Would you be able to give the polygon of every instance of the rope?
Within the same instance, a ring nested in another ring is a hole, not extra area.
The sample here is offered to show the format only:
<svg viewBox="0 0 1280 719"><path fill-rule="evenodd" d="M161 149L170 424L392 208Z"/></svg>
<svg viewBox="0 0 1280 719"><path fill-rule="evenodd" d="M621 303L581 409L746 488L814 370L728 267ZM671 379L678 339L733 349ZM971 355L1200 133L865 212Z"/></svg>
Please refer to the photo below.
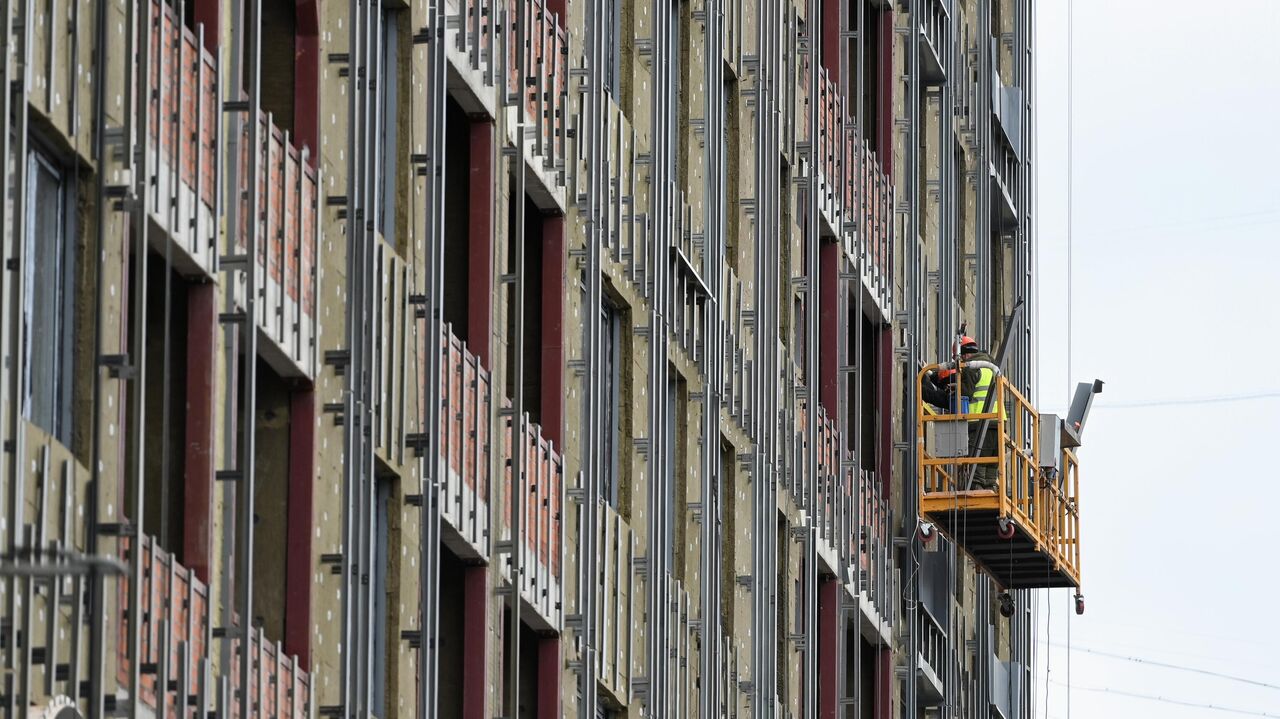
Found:
<svg viewBox="0 0 1280 719"><path fill-rule="evenodd" d="M1072 695L1071 672L1071 635L1072 613L1070 610L1067 615L1067 663L1066 670L1067 698L1066 707L1067 719L1071 718L1071 701Z"/></svg>

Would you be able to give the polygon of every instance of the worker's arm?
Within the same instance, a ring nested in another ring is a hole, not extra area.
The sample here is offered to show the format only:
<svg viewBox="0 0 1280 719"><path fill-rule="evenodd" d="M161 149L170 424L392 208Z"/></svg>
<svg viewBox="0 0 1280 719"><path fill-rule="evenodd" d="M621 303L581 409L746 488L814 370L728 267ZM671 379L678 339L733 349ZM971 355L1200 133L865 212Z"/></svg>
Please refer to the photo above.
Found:
<svg viewBox="0 0 1280 719"><path fill-rule="evenodd" d="M950 393L943 389L938 387L934 382L926 378L921 387L921 395L925 402L948 411L951 405L950 397Z"/></svg>

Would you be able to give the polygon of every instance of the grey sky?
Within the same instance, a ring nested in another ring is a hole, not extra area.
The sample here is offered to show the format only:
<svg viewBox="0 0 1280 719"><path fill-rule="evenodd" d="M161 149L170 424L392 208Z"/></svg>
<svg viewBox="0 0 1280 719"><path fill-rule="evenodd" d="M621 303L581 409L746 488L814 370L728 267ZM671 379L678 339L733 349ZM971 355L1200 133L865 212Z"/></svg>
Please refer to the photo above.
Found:
<svg viewBox="0 0 1280 719"><path fill-rule="evenodd" d="M1075 617L1066 592L1052 593L1051 652L1040 656L1041 717L1046 659L1051 676L1048 717L1067 717L1068 621L1073 646L1186 665L1280 685L1280 624L1274 604L1280 593L1280 512L1280 398L1226 403L1138 408L1106 408L1109 404L1280 391L1280 57L1280 0L1245 0L1229 3L1075 0L1074 141L1074 380L1101 378L1108 383L1090 421L1081 458L1086 615ZM1038 3L1038 96L1041 406L1057 410L1066 398L1066 295L1067 3ZM1072 651L1069 678L1076 687L1107 688L1280 715L1280 691ZM1239 715L1076 689L1071 694L1072 717L1230 717Z"/></svg>

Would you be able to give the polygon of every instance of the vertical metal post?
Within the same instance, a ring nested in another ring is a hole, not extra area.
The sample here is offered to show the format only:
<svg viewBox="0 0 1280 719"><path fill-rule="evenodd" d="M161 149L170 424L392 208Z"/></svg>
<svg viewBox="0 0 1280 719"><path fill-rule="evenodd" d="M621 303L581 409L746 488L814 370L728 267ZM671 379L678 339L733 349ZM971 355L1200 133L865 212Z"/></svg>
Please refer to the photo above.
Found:
<svg viewBox="0 0 1280 719"><path fill-rule="evenodd" d="M524 540L522 531L525 457L528 446L525 434L524 383L525 241L526 170L525 163L526 138L529 127L526 117L526 89L521 81L517 86L515 95L516 151L512 163L515 205L514 256L507 259L514 278L513 293L514 332L511 339L513 358L513 389L511 425L511 502L509 535L510 599L511 612L510 633L506 640L511 672L508 700L513 714L519 714L520 682L521 596ZM517 78L526 78L529 74L527 43L531 43L529 9L527 0L517 0L514 33Z"/></svg>
<svg viewBox="0 0 1280 719"><path fill-rule="evenodd" d="M423 33L428 44L426 95L426 167L422 168L427 187L424 217L426 224L426 322L418 326L425 333L426 361L421 431L429 438L437 437L441 419L441 350L444 270L443 263L444 237L444 178L446 115L446 14L444 0L436 0L427 4L427 23ZM419 679L417 689L418 712L424 717L437 716L436 700L438 668L438 594L441 520L440 495L443 467L438 442L430 440L419 465L423 500L421 506L418 622L421 635L418 650ZM506 60L507 54L492 47L499 42L496 18L494 22L490 50ZM502 10L496 7L491 14L498 15ZM506 79L499 73L504 91Z"/></svg>
<svg viewBox="0 0 1280 719"><path fill-rule="evenodd" d="M819 117L827 113L824 100L826 75L822 72L821 29L822 14L818 0L807 2L806 37L808 65L805 80L809 96L807 178L803 184L804 282L805 331L804 366L806 430L804 440L803 466L795 469L803 475L805 489L799 499L803 510L807 513L809 525L804 533L803 590L804 610L802 614L804 624L803 673L807 687L802 688L801 713L807 719L817 717L817 591L817 531L819 513L824 510L816 496L819 479L819 453L824 441L818 408L820 395L819 360L820 304L822 296L819 285L821 279L820 264L822 238L820 229L819 192L834 192L843 199L842 177L821 175L825 158L819 154L820 147L830 152L842 145L837 141L840 118L828 119L825 142L819 135ZM794 441L795 433L789 433L788 444ZM782 267L784 272L791 273L790 267Z"/></svg>
<svg viewBox="0 0 1280 719"><path fill-rule="evenodd" d="M918 315L920 255L919 251L919 172L920 154L918 149L920 82L919 45L914 32L919 21L922 0L909 0L909 30L906 39L908 89L905 99L907 113L905 178L908 196L908 217L904 258L905 309L908 344L905 348L905 408L915 407L917 387L909 378L914 377L919 352ZM918 620L920 539L917 531L918 515L918 472L916 452L909 450L915 446L915 423L904 417L902 424L904 455L904 495L906 507L903 527L906 586L904 592L907 616L907 666L903 712L906 719L915 719L919 710L916 678L920 642Z"/></svg>
<svg viewBox="0 0 1280 719"><path fill-rule="evenodd" d="M724 165L724 85L721 59L723 55L722 0L705 0L703 8L705 26L705 78L706 156L703 234L706 239L703 251L703 275L711 295L703 307L705 333L701 363L703 382L701 457L700 593L700 689L698 717L712 717L720 714L720 683L713 679L722 665L720 608L722 549L720 491L722 485L719 414L721 406L723 322L721 312L721 278L725 250L723 181Z"/></svg>
<svg viewBox="0 0 1280 719"><path fill-rule="evenodd" d="M240 76L238 63L247 62L248 160L242 177L238 170L231 175L240 179L231 193L231 217L235 218L242 196L246 207L244 249L240 263L224 263L223 270L243 273L243 311L232 310L243 362L239 372L241 387L236 409L240 413L236 465L238 480L235 489L235 537L234 602L228 602L239 613L239 624L228 633L235 638L239 659L238 686L234 687L234 699L241 718L254 714L251 689L256 672L253 629L254 617L253 607L254 587L253 564L255 535L254 520L256 423L257 325L259 220L263 181L258 164L263 155L260 85L261 71L261 0L250 0L244 5L248 16L244 24L246 38L239 40L240 30L232 32L243 51L242 58L233 61L233 75ZM235 152L242 125L239 120L232 125L232 145ZM229 249L234 256L240 250L233 241ZM233 155L233 160L239 168L239 155Z"/></svg>
<svg viewBox="0 0 1280 719"><path fill-rule="evenodd" d="M127 204L129 215L129 244L133 252L133 270L127 282L128 299L133 302L132 344L129 353L134 372L130 386L132 405L129 429L133 439L128 481L131 495L130 520L134 523L130 545L130 572L128 602L129 716L134 719L140 716L141 610L142 572L142 522L145 515L145 460L146 314L147 308L148 208L151 197L152 172L150 162L150 105L152 97L150 58L152 23L149 0L132 0L128 5L126 67L137 49L138 63L136 67L138 86L132 87L126 82L125 105L125 141L130 143L129 151L133 185L131 199Z"/></svg>

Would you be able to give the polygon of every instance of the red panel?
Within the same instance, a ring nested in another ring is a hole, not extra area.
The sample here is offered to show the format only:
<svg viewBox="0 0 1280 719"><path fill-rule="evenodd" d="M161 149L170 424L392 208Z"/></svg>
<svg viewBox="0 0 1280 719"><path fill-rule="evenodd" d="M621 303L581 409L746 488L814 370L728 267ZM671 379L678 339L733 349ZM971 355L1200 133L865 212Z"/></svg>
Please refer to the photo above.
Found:
<svg viewBox="0 0 1280 719"><path fill-rule="evenodd" d="M311 149L309 160L312 167L316 167L319 144L319 79L320 57L318 21L318 0L295 0L295 76L294 121L293 133L295 146L300 149L305 146Z"/></svg>
<svg viewBox="0 0 1280 719"><path fill-rule="evenodd" d="M209 582L212 557L212 512L211 507L215 469L214 462L215 422L215 346L217 326L216 288L213 283L193 285L188 292L188 333L185 440L184 473L184 517L183 557L190 568L202 582Z"/></svg>
<svg viewBox="0 0 1280 719"><path fill-rule="evenodd" d="M820 246L819 317L819 367L820 401L830 417L837 417L838 401L838 366L840 329L838 321L840 304L846 300L839 292L838 272L841 250L840 244L827 241Z"/></svg>
<svg viewBox="0 0 1280 719"><path fill-rule="evenodd" d="M293 131L295 145L300 149L305 146L310 149L308 160L312 167L316 167L319 144L319 76L320 56L319 37L313 29L310 33L304 33L303 6L310 6L313 16L315 12L314 3L299 2L295 40L294 126ZM310 21L314 28L314 18Z"/></svg>
<svg viewBox="0 0 1280 719"><path fill-rule="evenodd" d="M468 300L467 333L468 345L484 367L489 367L490 324L492 291L491 258L493 240L492 199L494 186L492 161L494 128L493 121L472 121L470 128L469 212L468 261Z"/></svg>
<svg viewBox="0 0 1280 719"><path fill-rule="evenodd" d="M839 667L837 647L838 643L837 639L843 628L839 626L839 600L840 582L833 578L827 578L820 583L818 590L818 699L820 719L833 719L837 716L839 704Z"/></svg>
<svg viewBox="0 0 1280 719"><path fill-rule="evenodd" d="M486 672L486 632L488 605L488 574L486 566L467 566L464 571L463 678L463 696L462 719L485 719Z"/></svg>
<svg viewBox="0 0 1280 719"><path fill-rule="evenodd" d="M300 668L309 669L310 650L313 501L313 491L315 468L315 392L311 387L294 391L291 397L290 419L286 577L286 620L284 644L286 653L297 656Z"/></svg>
<svg viewBox="0 0 1280 719"><path fill-rule="evenodd" d="M880 647L878 653L878 666L874 668L876 672L875 679L876 685L874 715L877 719L893 719L892 696L893 687L892 682L893 673L892 658L892 651L888 646Z"/></svg>
<svg viewBox="0 0 1280 719"><path fill-rule="evenodd" d="M540 640L539 645L538 666L537 719L557 719L561 718L559 702L561 692L560 679L561 666L560 655L560 637L547 637Z"/></svg>
<svg viewBox="0 0 1280 719"><path fill-rule="evenodd" d="M542 334L541 368L542 372L541 403L544 435L558 447L562 446L562 431L564 394L563 387L563 300L566 280L564 275L565 265L564 220L563 216L548 216L543 220Z"/></svg>
<svg viewBox="0 0 1280 719"><path fill-rule="evenodd" d="M197 24L203 24L204 36L203 34L204 47L212 53L216 53L219 45L220 23L220 17L219 13L220 5L219 0L194 0L194 19Z"/></svg>
<svg viewBox="0 0 1280 719"><path fill-rule="evenodd" d="M823 66L828 70L831 81L838 87L840 82L841 72L839 60L840 56L839 19L840 3L847 0L822 0L822 36L821 41Z"/></svg>

